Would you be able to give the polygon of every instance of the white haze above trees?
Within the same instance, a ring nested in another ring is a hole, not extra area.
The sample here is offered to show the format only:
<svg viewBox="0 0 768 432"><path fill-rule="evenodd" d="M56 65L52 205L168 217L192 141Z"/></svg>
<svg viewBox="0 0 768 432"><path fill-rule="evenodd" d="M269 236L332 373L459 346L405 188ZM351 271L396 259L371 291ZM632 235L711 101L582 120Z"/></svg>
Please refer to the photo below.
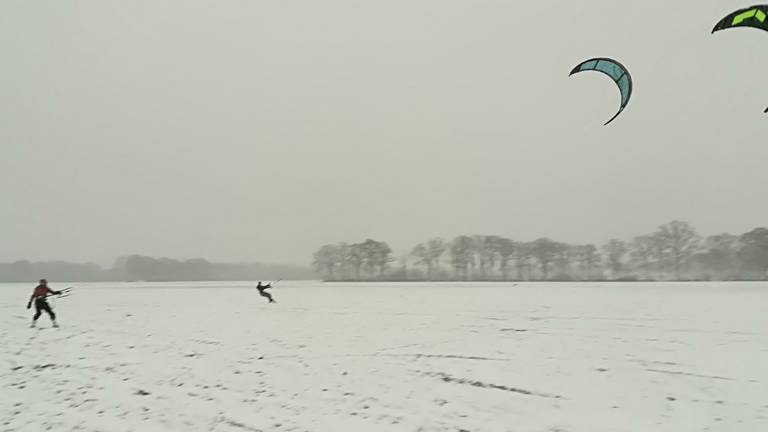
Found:
<svg viewBox="0 0 768 432"><path fill-rule="evenodd" d="M0 261L59 259L110 265L113 258L132 251L155 257L203 257L214 262L282 262L305 265L317 246L340 240L386 239L396 252L420 239L463 233L501 233L519 241L545 237L579 244L632 236L673 217L689 221L704 233L741 232L766 224L768 183L764 81L768 65L765 32L733 30L710 38L709 31L716 20L747 2L581 0L568 2L443 0L356 2L347 0L173 1L142 0L28 1L0 1L0 52L4 53L0 89L0 195L2 199ZM631 106L607 128L599 126L615 112L618 94L610 79L591 73L569 78L568 71L579 61L597 55L615 56L632 71L636 86Z"/></svg>
<svg viewBox="0 0 768 432"><path fill-rule="evenodd" d="M439 238L434 238L414 246L410 252L396 259L387 243L370 239L354 244L341 243L322 246L314 255L314 266L329 280L612 280L763 280L768 274L768 228L757 228L741 235L723 234L701 237L688 222L672 221L659 227L656 231L627 240L612 239L602 246L591 244L568 244L547 238L526 242L493 235L460 235L449 241Z"/></svg>

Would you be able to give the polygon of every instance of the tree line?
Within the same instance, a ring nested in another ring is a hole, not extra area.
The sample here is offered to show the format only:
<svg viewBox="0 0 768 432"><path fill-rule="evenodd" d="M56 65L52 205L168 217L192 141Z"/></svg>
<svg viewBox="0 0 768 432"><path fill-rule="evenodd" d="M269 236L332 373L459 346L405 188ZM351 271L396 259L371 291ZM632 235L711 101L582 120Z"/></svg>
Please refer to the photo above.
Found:
<svg viewBox="0 0 768 432"><path fill-rule="evenodd" d="M45 277L52 281L67 282L145 281L233 281L265 279L316 279L317 275L309 268L287 265L275 265L259 263L215 263L200 258L185 260L165 258L157 258L139 255L131 255L118 258L110 268L105 268L93 263L72 263L60 261L42 262L19 261L11 263L0 263L0 282L33 282Z"/></svg>
<svg viewBox="0 0 768 432"><path fill-rule="evenodd" d="M612 239L602 246L591 244L569 244L542 237L533 241L519 241L495 235L460 235L449 241L441 238L433 238L417 245L396 259L387 243L370 239L360 243L341 243L324 245L314 253L313 264L326 280L340 281L357 280L428 280L531 281L537 280L582 281L593 280L768 280L768 228L757 228L739 235L723 233L702 238L689 223L677 220L659 226L657 230L628 240Z"/></svg>

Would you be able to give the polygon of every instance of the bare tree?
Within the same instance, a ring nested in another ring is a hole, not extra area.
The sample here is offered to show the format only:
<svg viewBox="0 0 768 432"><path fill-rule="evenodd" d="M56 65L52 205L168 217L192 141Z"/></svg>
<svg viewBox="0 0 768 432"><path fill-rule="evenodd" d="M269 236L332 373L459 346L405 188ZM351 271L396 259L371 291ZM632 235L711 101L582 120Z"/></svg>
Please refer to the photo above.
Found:
<svg viewBox="0 0 768 432"><path fill-rule="evenodd" d="M497 236L476 235L472 237L472 243L475 259L479 272L479 279L483 280L487 280L495 267L497 259L496 248Z"/></svg>
<svg viewBox="0 0 768 432"><path fill-rule="evenodd" d="M548 280L552 264L556 259L560 250L559 244L547 238L541 238L534 241L532 245L531 253L537 260L541 268L542 276L542 280Z"/></svg>
<svg viewBox="0 0 768 432"><path fill-rule="evenodd" d="M346 243L340 243L336 245L337 249L338 259L338 278L342 280L348 280L350 277L350 257L351 247Z"/></svg>
<svg viewBox="0 0 768 432"><path fill-rule="evenodd" d="M523 243L517 243L515 250L515 261L518 280L530 280L532 271L531 270L532 265L531 262L533 258L533 250L532 243L528 242Z"/></svg>
<svg viewBox="0 0 768 432"><path fill-rule="evenodd" d="M603 246L603 252L604 252L608 267L611 273L611 277L615 279L622 277L625 271L624 266L624 256L628 253L629 249L625 242L617 239L610 239L607 244Z"/></svg>
<svg viewBox="0 0 768 432"><path fill-rule="evenodd" d="M757 228L744 234L739 238L742 245L739 255L746 270L754 275L754 277L763 279L768 277L768 228Z"/></svg>
<svg viewBox="0 0 768 432"><path fill-rule="evenodd" d="M333 280L335 277L335 270L340 261L339 246L330 244L322 246L319 250L315 252L313 263L320 273L325 273L329 280Z"/></svg>
<svg viewBox="0 0 768 432"><path fill-rule="evenodd" d="M503 280L508 280L509 276L509 263L515 256L517 248L517 244L513 241L507 238L497 237L495 243L495 248L499 261L499 267L502 279Z"/></svg>
<svg viewBox="0 0 768 432"><path fill-rule="evenodd" d="M435 238L430 240L425 244L420 244L415 247L411 253L411 254L418 259L416 263L425 266L428 280L432 280L434 275L434 267L439 264L440 258L446 250L447 246L444 240L439 238Z"/></svg>
<svg viewBox="0 0 768 432"><path fill-rule="evenodd" d="M457 278L469 279L469 268L472 264L474 259L473 254L473 241L471 237L465 236L460 236L455 238L451 244L449 251L451 260L451 264L454 269Z"/></svg>
<svg viewBox="0 0 768 432"><path fill-rule="evenodd" d="M693 260L699 267L699 271L703 273L702 277L707 280L711 280L713 276L718 279L737 279L739 276L739 255L742 245L739 237L734 235L724 233L707 237L703 243L703 251L694 256Z"/></svg>
<svg viewBox="0 0 768 432"><path fill-rule="evenodd" d="M669 261L674 271L675 279L680 280L682 266L697 252L699 245L699 237L694 229L689 223L677 220L660 226L657 235L662 243Z"/></svg>
<svg viewBox="0 0 768 432"><path fill-rule="evenodd" d="M653 261L655 241L650 235L641 236L635 237L629 245L630 261L633 267L641 273L645 279L650 278L652 265Z"/></svg>
<svg viewBox="0 0 768 432"><path fill-rule="evenodd" d="M581 279L593 279L595 276L595 269L599 267L601 258L597 251L597 248L591 244L586 245L579 245L573 248L574 258L578 265L579 275Z"/></svg>
<svg viewBox="0 0 768 432"><path fill-rule="evenodd" d="M358 281L361 280L362 274L362 268L364 261L364 253L362 245L363 244L357 243L349 246L346 252L346 261L351 268L353 273L353 278Z"/></svg>
<svg viewBox="0 0 768 432"><path fill-rule="evenodd" d="M430 256L428 252L427 246L424 244L417 244L410 253L410 255L416 258L416 264L425 266L428 281L432 279L432 264Z"/></svg>
<svg viewBox="0 0 768 432"><path fill-rule="evenodd" d="M448 248L448 244L444 239L440 238L431 238L427 243L427 249L430 257L432 261L433 269L440 266L440 259L445 253Z"/></svg>

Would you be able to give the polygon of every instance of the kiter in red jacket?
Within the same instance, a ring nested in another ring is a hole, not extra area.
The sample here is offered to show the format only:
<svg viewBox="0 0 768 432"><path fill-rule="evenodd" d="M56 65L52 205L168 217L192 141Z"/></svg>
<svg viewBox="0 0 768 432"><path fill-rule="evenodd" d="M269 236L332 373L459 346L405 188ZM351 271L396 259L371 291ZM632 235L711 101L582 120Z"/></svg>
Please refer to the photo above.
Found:
<svg viewBox="0 0 768 432"><path fill-rule="evenodd" d="M30 309L33 301L34 301L36 311L32 322L31 327L35 327L38 319L44 310L49 315L54 327L58 327L56 320L56 316L45 298L50 294L61 295L61 291L56 291L52 290L48 287L46 279L41 279L38 286L34 290L32 296L31 296L27 305L27 309Z"/></svg>

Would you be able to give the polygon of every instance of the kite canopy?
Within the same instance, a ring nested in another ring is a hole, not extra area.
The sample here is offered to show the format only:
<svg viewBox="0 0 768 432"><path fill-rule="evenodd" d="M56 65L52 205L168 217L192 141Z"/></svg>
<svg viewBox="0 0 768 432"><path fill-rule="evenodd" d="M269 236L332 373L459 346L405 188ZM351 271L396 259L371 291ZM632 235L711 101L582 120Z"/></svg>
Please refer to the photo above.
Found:
<svg viewBox="0 0 768 432"><path fill-rule="evenodd" d="M752 27L768 31L768 5L756 5L750 7L738 10L728 15L719 22L712 31L712 33L722 30L739 27Z"/></svg>
<svg viewBox="0 0 768 432"><path fill-rule="evenodd" d="M577 66L571 71L570 75L586 71L595 71L603 73L612 78L619 88L621 95L621 103L619 111L604 125L611 123L626 107L631 97L633 86L631 75L623 65L617 61L609 58L594 58L583 62Z"/></svg>
<svg viewBox="0 0 768 432"><path fill-rule="evenodd" d="M756 5L733 12L718 22L712 31L712 33L732 28L743 27L750 27L768 31L768 4ZM768 108L763 112L768 114Z"/></svg>

